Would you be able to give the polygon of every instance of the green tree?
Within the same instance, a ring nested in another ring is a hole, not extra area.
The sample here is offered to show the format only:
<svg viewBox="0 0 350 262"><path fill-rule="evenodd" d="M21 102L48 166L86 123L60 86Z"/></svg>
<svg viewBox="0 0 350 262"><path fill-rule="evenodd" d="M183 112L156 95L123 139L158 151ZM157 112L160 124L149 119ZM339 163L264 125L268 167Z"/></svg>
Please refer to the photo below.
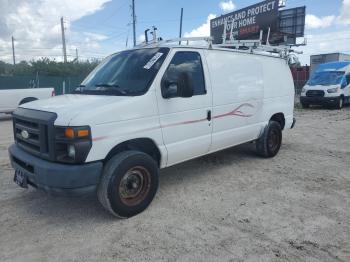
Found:
<svg viewBox="0 0 350 262"><path fill-rule="evenodd" d="M66 63L60 62L55 61L48 58L42 58L35 61L33 60L29 62L22 61L18 64L14 65L0 61L0 75L13 76L33 76L37 74L37 73L41 76L47 76L70 77L85 77L97 66L99 62L98 60L81 62L77 62L75 61Z"/></svg>

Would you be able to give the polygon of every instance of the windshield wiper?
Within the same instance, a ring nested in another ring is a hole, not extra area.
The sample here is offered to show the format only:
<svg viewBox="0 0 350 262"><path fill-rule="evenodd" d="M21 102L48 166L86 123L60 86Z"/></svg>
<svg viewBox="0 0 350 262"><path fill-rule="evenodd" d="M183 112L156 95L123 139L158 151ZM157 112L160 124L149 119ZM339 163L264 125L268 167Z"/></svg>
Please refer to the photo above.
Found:
<svg viewBox="0 0 350 262"><path fill-rule="evenodd" d="M120 86L116 84L107 84L102 83L104 84L96 84L95 87L100 87L104 89L97 89L93 91L110 92L117 93L119 95L127 95L127 92L118 88L120 88Z"/></svg>

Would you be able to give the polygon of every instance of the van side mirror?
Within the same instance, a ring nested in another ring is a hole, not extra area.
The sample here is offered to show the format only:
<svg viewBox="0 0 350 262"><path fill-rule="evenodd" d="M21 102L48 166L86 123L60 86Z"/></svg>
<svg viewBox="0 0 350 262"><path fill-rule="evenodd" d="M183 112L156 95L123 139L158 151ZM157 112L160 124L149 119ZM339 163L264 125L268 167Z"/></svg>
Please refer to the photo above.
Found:
<svg viewBox="0 0 350 262"><path fill-rule="evenodd" d="M350 83L350 74L346 75L346 79L348 86Z"/></svg>
<svg viewBox="0 0 350 262"><path fill-rule="evenodd" d="M178 97L188 98L193 96L193 83L189 73L185 72L181 72L178 76L178 78L176 82L165 79L162 80L161 87L162 96L167 99L171 98Z"/></svg>
<svg viewBox="0 0 350 262"><path fill-rule="evenodd" d="M349 82L349 77L347 76L345 77L344 77L341 83L341 87L342 89L348 86Z"/></svg>

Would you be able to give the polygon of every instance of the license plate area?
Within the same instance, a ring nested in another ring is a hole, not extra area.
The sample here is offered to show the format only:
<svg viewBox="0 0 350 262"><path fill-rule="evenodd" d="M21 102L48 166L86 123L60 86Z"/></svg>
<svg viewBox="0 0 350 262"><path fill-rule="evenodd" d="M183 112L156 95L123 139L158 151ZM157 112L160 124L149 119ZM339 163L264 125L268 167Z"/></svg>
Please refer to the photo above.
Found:
<svg viewBox="0 0 350 262"><path fill-rule="evenodd" d="M26 173L19 169L16 169L15 171L14 178L14 182L19 186L23 188L28 188L28 177Z"/></svg>

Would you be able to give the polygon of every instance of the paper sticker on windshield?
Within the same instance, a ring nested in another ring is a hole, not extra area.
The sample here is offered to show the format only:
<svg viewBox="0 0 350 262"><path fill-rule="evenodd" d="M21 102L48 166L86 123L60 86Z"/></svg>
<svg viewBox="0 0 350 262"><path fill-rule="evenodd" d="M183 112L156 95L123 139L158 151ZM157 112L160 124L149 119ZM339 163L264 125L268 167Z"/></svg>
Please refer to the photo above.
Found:
<svg viewBox="0 0 350 262"><path fill-rule="evenodd" d="M157 52L150 60L143 68L148 70L152 68L152 67L163 55L163 53Z"/></svg>

